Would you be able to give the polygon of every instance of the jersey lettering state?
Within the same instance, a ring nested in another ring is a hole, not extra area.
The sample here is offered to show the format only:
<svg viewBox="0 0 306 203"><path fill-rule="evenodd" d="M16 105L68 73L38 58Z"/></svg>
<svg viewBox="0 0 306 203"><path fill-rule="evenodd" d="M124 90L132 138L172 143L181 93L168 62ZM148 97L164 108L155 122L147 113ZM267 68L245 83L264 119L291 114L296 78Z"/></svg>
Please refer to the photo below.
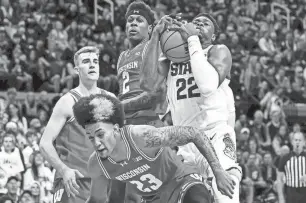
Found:
<svg viewBox="0 0 306 203"><path fill-rule="evenodd" d="M126 146L127 152L127 160L120 163L117 163L110 158L106 159L102 159L97 156L100 166L106 177L110 179L115 179L120 181L127 182L131 183L132 190L139 195L144 196L151 196L156 194L164 189L173 179L195 173L197 171L191 167L183 165L183 164L179 158L170 148L166 147L159 150L155 157L149 157L143 152L138 148L131 135L130 126L126 126L121 129L121 133Z"/></svg>
<svg viewBox="0 0 306 203"><path fill-rule="evenodd" d="M173 122L174 125L185 125L198 127L205 128L209 125L221 121L227 121L228 115L225 93L222 88L218 88L218 89L215 93L208 97L203 97L196 83L192 71L190 61L183 63L170 63L170 70L168 74L167 81L167 96ZM203 50L206 58L209 50L213 46L211 46Z"/></svg>
<svg viewBox="0 0 306 203"><path fill-rule="evenodd" d="M120 101L121 101L133 98L139 95L144 92L140 87L140 71L142 63L143 57L144 52L148 44L147 40L146 42L141 43L132 49L131 50L127 50L121 53L118 60L117 69L117 74L119 85L119 93L118 97ZM139 111L133 111L125 112L126 116L127 124L145 124L151 121L158 120L158 117L152 107L147 108L149 109L143 109Z"/></svg>

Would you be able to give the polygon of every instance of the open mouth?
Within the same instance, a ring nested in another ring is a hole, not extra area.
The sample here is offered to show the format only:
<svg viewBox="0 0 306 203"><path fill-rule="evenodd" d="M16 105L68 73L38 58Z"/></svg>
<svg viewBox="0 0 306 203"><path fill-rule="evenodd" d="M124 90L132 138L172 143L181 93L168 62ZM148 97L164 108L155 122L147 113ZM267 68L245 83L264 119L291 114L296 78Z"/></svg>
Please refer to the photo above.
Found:
<svg viewBox="0 0 306 203"><path fill-rule="evenodd" d="M95 74L97 72L93 71L89 71L88 74Z"/></svg>

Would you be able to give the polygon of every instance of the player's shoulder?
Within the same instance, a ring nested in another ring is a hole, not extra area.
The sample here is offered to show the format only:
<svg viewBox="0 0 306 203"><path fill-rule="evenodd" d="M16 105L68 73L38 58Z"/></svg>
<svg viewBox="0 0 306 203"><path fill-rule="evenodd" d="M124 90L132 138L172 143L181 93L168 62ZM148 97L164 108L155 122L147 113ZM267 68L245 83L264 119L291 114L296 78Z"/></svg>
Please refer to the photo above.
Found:
<svg viewBox="0 0 306 203"><path fill-rule="evenodd" d="M219 54L221 53L230 54L230 50L229 49L226 45L222 44L216 44L215 46L214 44L210 50L210 53L214 53L214 52Z"/></svg>
<svg viewBox="0 0 306 203"><path fill-rule="evenodd" d="M95 178L99 176L104 175L102 172L102 171L100 167L98 158L96 152L93 152L90 156L88 161L87 164L88 171L91 177L91 178Z"/></svg>
<svg viewBox="0 0 306 203"><path fill-rule="evenodd" d="M55 105L54 109L53 110L62 112L63 113L72 112L72 108L75 102L74 98L72 97L71 93L67 92L69 93L67 93L60 97L60 98Z"/></svg>

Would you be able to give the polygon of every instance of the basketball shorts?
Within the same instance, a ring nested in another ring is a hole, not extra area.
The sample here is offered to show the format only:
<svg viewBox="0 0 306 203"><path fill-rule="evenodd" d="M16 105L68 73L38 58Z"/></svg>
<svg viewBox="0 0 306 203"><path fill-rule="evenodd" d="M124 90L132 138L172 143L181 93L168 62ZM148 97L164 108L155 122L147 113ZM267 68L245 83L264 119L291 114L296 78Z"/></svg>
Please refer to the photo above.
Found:
<svg viewBox="0 0 306 203"><path fill-rule="evenodd" d="M204 179L201 175L197 174L190 174L180 178L173 179L168 185L161 189L161 193L157 195L150 197L143 197L142 203L211 203L213 199L211 194L206 187L204 183Z"/></svg>
<svg viewBox="0 0 306 203"><path fill-rule="evenodd" d="M83 179L77 179L77 183L80 187L79 192L79 194L74 197L72 196L68 197L66 190L65 192L65 187L63 182L62 179L56 179L54 182L53 193L54 191L53 198L53 203L84 203L90 195L91 178L85 178Z"/></svg>

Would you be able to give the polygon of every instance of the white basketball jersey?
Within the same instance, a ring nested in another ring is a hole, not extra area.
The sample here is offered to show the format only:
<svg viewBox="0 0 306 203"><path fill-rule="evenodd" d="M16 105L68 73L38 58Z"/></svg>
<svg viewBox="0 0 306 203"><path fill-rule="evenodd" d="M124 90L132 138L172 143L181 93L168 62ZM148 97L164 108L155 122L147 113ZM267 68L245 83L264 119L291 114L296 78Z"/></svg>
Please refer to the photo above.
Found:
<svg viewBox="0 0 306 203"><path fill-rule="evenodd" d="M203 97L198 87L195 82L194 76L193 76L190 61L183 63L170 63L170 69L168 74L167 83L167 96L173 122L173 125L187 126L191 126L205 128L218 122L222 121L227 122L228 118L227 100L225 92L221 86L224 85L229 85L222 83L215 93L212 94L208 97ZM212 45L207 48L203 50L206 58L208 52L212 46Z"/></svg>

